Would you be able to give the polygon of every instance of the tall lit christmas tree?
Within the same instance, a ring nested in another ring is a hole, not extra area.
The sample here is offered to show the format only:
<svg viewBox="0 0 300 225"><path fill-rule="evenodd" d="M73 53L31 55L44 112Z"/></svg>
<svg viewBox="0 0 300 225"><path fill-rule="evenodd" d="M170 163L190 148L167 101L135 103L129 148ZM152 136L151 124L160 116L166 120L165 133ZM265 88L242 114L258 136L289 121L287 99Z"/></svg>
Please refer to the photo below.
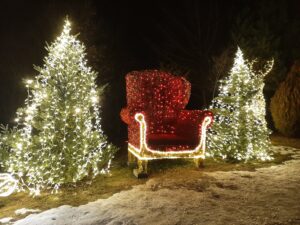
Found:
<svg viewBox="0 0 300 225"><path fill-rule="evenodd" d="M47 49L49 53L44 60L44 66L37 69L39 73L34 80L26 80L26 86L28 90L28 97L25 102L25 107L18 110L16 119L18 129L14 134L9 159L6 163L7 171L17 178L35 194L45 187L50 187L56 190L64 183L75 182L87 176L94 176L99 173L108 171L113 154L116 148L108 143L100 125L99 106L99 100L100 90L95 83L97 75L87 63L84 45L75 36L70 34L70 22L66 19L62 33Z"/></svg>
<svg viewBox="0 0 300 225"><path fill-rule="evenodd" d="M249 63L245 62L242 51L238 48L234 61L234 65L230 72L229 76L220 81L219 95L213 100L210 109L215 113L215 121L208 135L208 147L209 155L213 157L219 157L230 160L248 160L252 159L267 160L271 158L269 154L270 145L269 134L265 118L265 102L263 94L264 80L265 75L270 72L273 66L273 61L267 62L264 72L255 72L253 68L253 62Z"/></svg>

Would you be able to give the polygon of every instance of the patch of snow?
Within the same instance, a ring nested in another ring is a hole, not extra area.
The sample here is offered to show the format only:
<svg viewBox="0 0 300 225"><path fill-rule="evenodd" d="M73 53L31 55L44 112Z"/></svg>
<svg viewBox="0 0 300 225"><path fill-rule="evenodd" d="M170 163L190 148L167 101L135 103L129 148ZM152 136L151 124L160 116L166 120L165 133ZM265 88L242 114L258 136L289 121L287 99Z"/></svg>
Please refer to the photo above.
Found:
<svg viewBox="0 0 300 225"><path fill-rule="evenodd" d="M37 213L42 211L38 209L32 209L22 208L15 211L16 216L17 215L22 215L30 213Z"/></svg>
<svg viewBox="0 0 300 225"><path fill-rule="evenodd" d="M0 224L5 224L10 222L13 218L11 217L4 217L6 218L1 218L0 220Z"/></svg>
<svg viewBox="0 0 300 225"><path fill-rule="evenodd" d="M15 225L32 225L36 224L51 225L64 225L68 224L77 225L135 225L172 225L176 224L191 225L199 224L212 225L234 224L245 225L277 224L288 225L300 224L300 158L295 158L282 164L266 168L261 168L254 171L203 172L200 170L175 168L148 180L146 184L135 186L130 190L120 192L106 199L101 199L78 207L64 206L48 210L42 213L30 215L23 219L16 222ZM300 156L300 149L296 149L276 146L276 150L289 153Z"/></svg>

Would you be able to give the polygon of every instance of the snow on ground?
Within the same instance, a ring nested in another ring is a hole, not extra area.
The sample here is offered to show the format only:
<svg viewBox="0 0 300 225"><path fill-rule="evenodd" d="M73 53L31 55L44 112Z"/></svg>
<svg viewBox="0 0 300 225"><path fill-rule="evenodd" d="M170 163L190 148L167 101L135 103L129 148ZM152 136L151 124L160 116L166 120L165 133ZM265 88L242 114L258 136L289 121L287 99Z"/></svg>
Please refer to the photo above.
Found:
<svg viewBox="0 0 300 225"><path fill-rule="evenodd" d="M32 209L22 208L15 211L16 216L17 215L22 215L30 213L37 213L41 211L42 210L36 209Z"/></svg>
<svg viewBox="0 0 300 225"><path fill-rule="evenodd" d="M214 172L200 172L196 170L186 170L174 169L158 177L149 179L146 184L136 186L132 189L118 193L107 199L102 199L78 207L62 206L37 214L30 215L23 219L16 222L15 225L116 225L186 225L195 224L231 225L235 224L248 225L293 225L300 224L300 150L286 147L275 147L275 150L280 151L284 154L293 154L293 159L280 165L258 169L254 172L244 171Z"/></svg>
<svg viewBox="0 0 300 225"><path fill-rule="evenodd" d="M8 223L12 220L14 219L11 217L4 217L6 218L1 218L0 220L0 224L4 224Z"/></svg>

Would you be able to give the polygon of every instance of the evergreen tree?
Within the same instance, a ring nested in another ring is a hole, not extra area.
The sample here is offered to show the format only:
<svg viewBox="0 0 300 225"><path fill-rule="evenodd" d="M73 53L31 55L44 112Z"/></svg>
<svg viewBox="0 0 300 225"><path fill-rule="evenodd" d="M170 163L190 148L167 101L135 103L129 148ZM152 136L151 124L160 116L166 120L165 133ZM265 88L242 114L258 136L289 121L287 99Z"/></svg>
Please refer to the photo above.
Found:
<svg viewBox="0 0 300 225"><path fill-rule="evenodd" d="M221 85L219 89L219 94L212 102L211 109L215 115L215 121L208 135L208 143L209 155L216 157L221 157L230 160L243 160L256 159L265 160L270 159L269 152L270 141L269 138L269 133L265 119L265 102L263 94L264 76L269 73L273 65L273 61L269 62L265 67L266 71L256 74L253 69L253 63L248 63L244 60L242 51L238 49L235 57L233 66L228 77L221 81Z"/></svg>
<svg viewBox="0 0 300 225"><path fill-rule="evenodd" d="M75 182L89 175L96 175L101 172L107 172L112 158L116 148L108 143L106 138L101 129L99 112L98 97L101 91L95 83L97 75L87 64L85 49L84 45L75 36L70 34L70 22L66 19L62 33L51 45L47 47L48 55L44 60L44 66L36 69L39 73L34 80L26 80L26 86L28 90L28 97L25 102L25 107L18 110L16 120L18 129L13 135L14 140L11 146L9 159L6 163L6 168L14 177L19 178L22 183L29 188L32 193L38 194L40 190L46 187L50 187L56 190L64 183Z"/></svg>

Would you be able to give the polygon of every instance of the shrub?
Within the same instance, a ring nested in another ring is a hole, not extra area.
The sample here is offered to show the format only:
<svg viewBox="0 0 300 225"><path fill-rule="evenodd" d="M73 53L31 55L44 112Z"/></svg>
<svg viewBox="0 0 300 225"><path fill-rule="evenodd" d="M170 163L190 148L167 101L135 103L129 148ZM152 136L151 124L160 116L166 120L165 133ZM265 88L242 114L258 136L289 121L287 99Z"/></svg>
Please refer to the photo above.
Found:
<svg viewBox="0 0 300 225"><path fill-rule="evenodd" d="M300 59L294 63L291 69L286 78L279 86L271 100L271 112L275 127L278 131L284 135L289 136L300 136Z"/></svg>

